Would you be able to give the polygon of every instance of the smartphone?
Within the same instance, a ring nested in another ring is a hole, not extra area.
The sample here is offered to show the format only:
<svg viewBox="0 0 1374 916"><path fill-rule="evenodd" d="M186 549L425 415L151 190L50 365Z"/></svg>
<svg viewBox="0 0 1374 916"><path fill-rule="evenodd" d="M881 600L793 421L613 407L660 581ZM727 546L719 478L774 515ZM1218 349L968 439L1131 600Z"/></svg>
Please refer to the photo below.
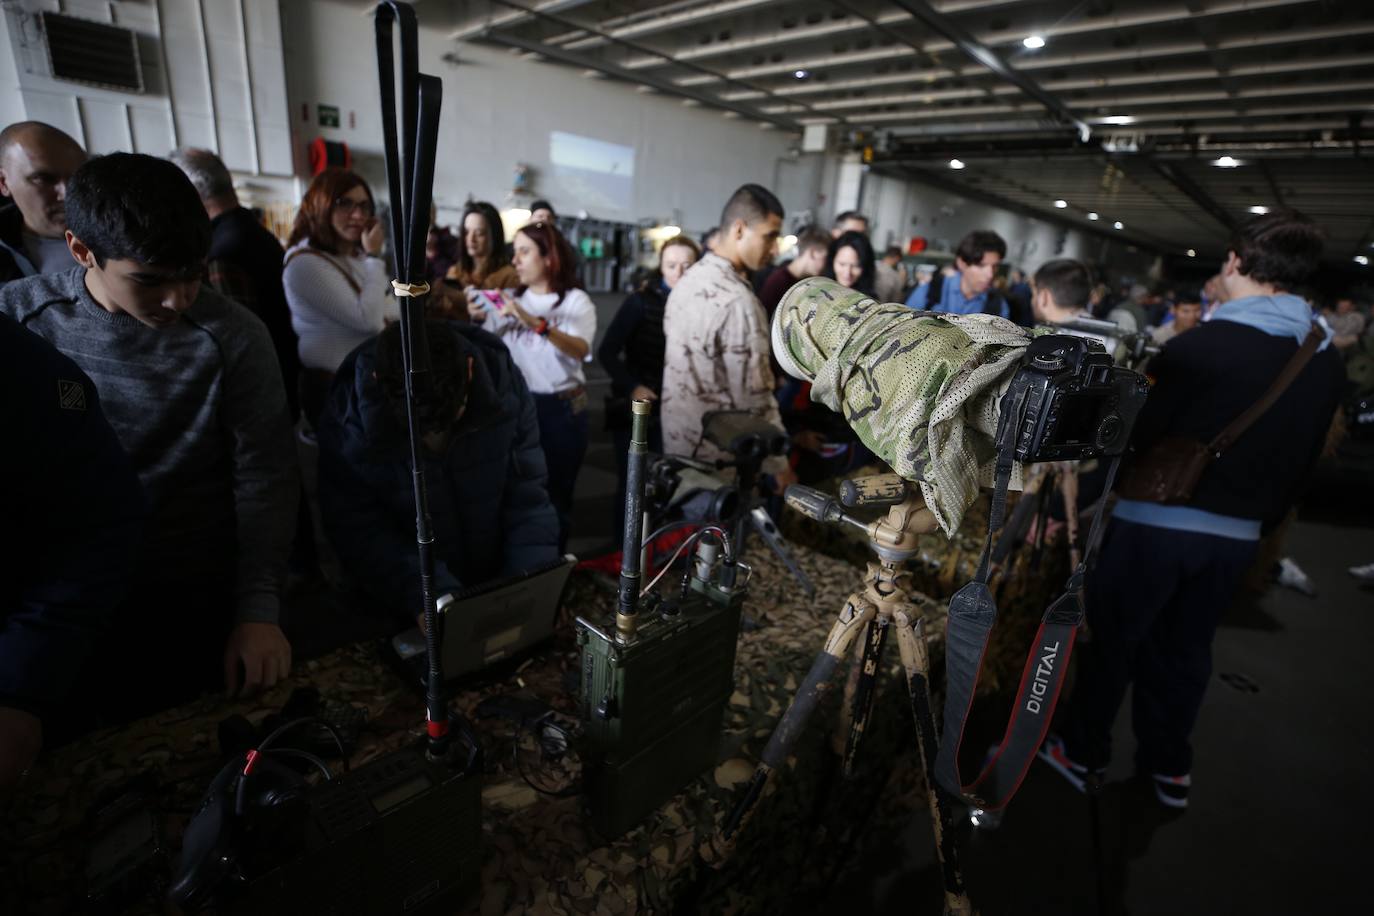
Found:
<svg viewBox="0 0 1374 916"><path fill-rule="evenodd" d="M500 312L504 307L504 302L501 295L501 291L496 289L483 289L477 291L478 299L488 310Z"/></svg>

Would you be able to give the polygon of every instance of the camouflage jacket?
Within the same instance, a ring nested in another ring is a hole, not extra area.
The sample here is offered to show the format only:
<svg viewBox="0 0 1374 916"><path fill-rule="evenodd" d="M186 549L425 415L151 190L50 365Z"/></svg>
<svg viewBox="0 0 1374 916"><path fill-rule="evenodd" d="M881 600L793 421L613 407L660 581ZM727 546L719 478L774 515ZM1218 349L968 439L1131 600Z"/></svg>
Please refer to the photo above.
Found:
<svg viewBox="0 0 1374 916"><path fill-rule="evenodd" d="M749 410L782 429L770 365L768 326L764 311L747 281L741 277L724 257L708 252L674 287L665 307L664 327L666 343L662 398L663 439L665 452L709 459L727 457L710 443L702 440L702 415L708 411L722 409ZM765 471L778 471L765 463Z"/></svg>

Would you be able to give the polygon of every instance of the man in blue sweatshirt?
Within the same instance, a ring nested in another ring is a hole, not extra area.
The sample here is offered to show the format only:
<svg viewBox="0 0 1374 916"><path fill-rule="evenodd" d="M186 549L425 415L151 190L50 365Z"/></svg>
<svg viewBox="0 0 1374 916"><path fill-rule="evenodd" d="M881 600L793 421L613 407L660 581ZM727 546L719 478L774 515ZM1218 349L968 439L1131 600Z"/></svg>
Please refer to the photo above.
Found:
<svg viewBox="0 0 1374 916"><path fill-rule="evenodd" d="M1262 530L1280 521L1292 506L1319 455L1340 398L1344 368L1327 332L1320 348L1274 404L1204 471L1187 504L1173 505L1122 499L1117 505L1096 566L1086 582L1086 611L1093 639L1082 648L1076 685L1064 719L1063 737L1050 737L1040 755L1080 790L1090 771L1104 771L1109 758L1111 729L1128 686L1132 685L1137 770L1151 778L1159 802L1174 809L1187 807L1193 753L1189 741L1211 673L1211 646L1216 627L1253 559ZM1207 323L1172 341L1149 365L1155 383L1134 428L1133 449L1138 456L1168 436L1207 443L1262 397L1298 350L1314 324L1311 306L1291 291L1316 268L1322 248L1320 230L1305 217L1290 211L1277 211L1249 220L1233 236L1221 276L1227 299Z"/></svg>
<svg viewBox="0 0 1374 916"><path fill-rule="evenodd" d="M279 626L280 594L295 519L299 484L282 380L269 334L260 319L201 284L211 227L194 187L176 165L150 156L118 153L92 159L68 182L66 198L67 244L78 267L65 273L30 277L0 286L0 311L47 340L79 365L96 384L105 412L140 479L151 512L132 589L94 663L100 702L94 706L111 722L171 704L221 684L231 693L269 686L290 671L290 648Z"/></svg>

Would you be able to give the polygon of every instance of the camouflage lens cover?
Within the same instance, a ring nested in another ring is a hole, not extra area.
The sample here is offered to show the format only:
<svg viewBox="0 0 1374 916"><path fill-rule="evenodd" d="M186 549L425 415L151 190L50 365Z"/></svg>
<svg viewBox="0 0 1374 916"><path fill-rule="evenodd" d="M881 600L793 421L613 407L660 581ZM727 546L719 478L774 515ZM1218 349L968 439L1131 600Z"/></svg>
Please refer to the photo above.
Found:
<svg viewBox="0 0 1374 916"><path fill-rule="evenodd" d="M924 497L945 534L951 537L981 486L992 485L998 401L1016 371L1033 335L1009 321L992 315L955 315L911 310L901 305L883 304L826 278L811 278L795 284L781 300L772 324L772 346L776 359L789 374L812 383L811 399L840 413L869 448L903 477L919 483ZM1019 489L1019 467L1011 486Z"/></svg>

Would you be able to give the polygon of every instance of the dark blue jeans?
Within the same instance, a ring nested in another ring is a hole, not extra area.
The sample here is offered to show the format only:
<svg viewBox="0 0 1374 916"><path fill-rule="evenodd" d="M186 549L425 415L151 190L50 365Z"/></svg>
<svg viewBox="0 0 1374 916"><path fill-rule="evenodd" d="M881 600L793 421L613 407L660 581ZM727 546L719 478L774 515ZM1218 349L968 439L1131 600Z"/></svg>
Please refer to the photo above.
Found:
<svg viewBox="0 0 1374 916"><path fill-rule="evenodd" d="M559 518L559 550L564 551L569 535L574 487L589 442L589 419L585 394L575 399L562 399L555 395L534 394L542 449L547 462L549 495Z"/></svg>
<svg viewBox="0 0 1374 916"><path fill-rule="evenodd" d="M1136 765L1141 771L1179 777L1190 772L1192 760L1191 736L1212 670L1211 647L1216 628L1255 555L1257 543L1113 520L1108 527L1096 567L1087 579L1085 599L1091 640L1079 648L1077 677L1066 718L1064 734L1070 758L1089 767L1105 767L1111 755L1111 729L1128 686L1133 685L1133 729L1137 740Z"/></svg>

